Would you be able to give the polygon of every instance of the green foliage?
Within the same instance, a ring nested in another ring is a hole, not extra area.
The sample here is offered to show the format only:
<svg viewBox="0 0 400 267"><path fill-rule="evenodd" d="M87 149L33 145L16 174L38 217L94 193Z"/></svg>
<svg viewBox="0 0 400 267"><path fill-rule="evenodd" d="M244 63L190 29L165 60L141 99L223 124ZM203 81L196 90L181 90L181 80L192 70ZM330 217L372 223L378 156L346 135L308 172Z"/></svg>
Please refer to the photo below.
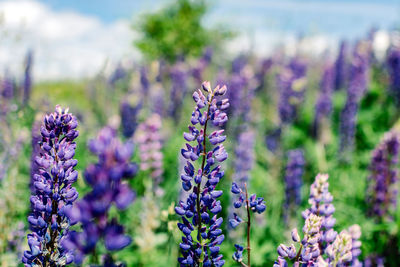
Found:
<svg viewBox="0 0 400 267"><path fill-rule="evenodd" d="M140 50L147 59L164 59L168 61L173 62L180 57L195 56L199 56L204 49L209 46L216 48L220 45L222 41L232 35L230 32L222 28L208 29L203 26L203 20L208 10L206 3L202 0L198 1L188 0L177 0L176 2L157 12L144 15L134 27L141 34L141 38L135 42L136 47Z"/></svg>

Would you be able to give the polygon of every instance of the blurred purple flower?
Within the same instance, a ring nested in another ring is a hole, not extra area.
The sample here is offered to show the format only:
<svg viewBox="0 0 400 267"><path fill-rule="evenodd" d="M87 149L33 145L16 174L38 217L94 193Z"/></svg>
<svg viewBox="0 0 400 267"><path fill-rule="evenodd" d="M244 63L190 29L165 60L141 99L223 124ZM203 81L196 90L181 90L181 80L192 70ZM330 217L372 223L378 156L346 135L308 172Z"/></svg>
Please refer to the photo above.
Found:
<svg viewBox="0 0 400 267"><path fill-rule="evenodd" d="M400 104L400 48L394 46L389 49L386 61L387 66L390 77L390 86L389 88L395 99L396 104L399 106Z"/></svg>
<svg viewBox="0 0 400 267"><path fill-rule="evenodd" d="M25 106L28 102L30 98L32 87L32 75L33 55L33 51L31 50L30 49L27 53L25 61L24 79L23 82L23 103Z"/></svg>
<svg viewBox="0 0 400 267"><path fill-rule="evenodd" d="M340 153L352 152L354 148L354 140L356 129L358 107L361 99L364 95L367 89L368 83L369 68L368 57L365 44L361 43L356 46L351 63L350 70L350 75L351 79L349 82L347 90L347 99L344 107L340 115Z"/></svg>
<svg viewBox="0 0 400 267"><path fill-rule="evenodd" d="M153 180L153 184L154 190L158 191L162 189L158 186L162 182L163 168L163 155L161 151L162 147L162 138L160 132L162 125L161 117L157 114L153 114L143 123L139 125L136 137L135 138L139 146L140 156L141 160L140 169L144 171L150 170L150 175Z"/></svg>
<svg viewBox="0 0 400 267"><path fill-rule="evenodd" d="M172 85L170 95L170 99L169 114L175 121L179 120L183 101L187 93L188 88L187 85L188 74L184 62L178 62L171 68L170 72L170 76Z"/></svg>
<svg viewBox="0 0 400 267"><path fill-rule="evenodd" d="M234 166L235 172L233 177L233 181L234 181L241 185L249 182L249 173L253 167L254 161L254 150L255 136L254 132L250 130L247 130L239 134L238 141L235 151L235 159Z"/></svg>
<svg viewBox="0 0 400 267"><path fill-rule="evenodd" d="M335 62L334 71L334 90L338 90L344 87L346 81L347 65L347 52L348 46L346 41L342 41L340 44L339 51Z"/></svg>
<svg viewBox="0 0 400 267"><path fill-rule="evenodd" d="M299 58L293 58L287 66L278 74L277 79L277 86L280 93L280 97L278 105L279 113L280 120L282 124L287 124L291 122L296 119L298 106L303 102L304 94L306 86L306 77L307 67L306 63Z"/></svg>
<svg viewBox="0 0 400 267"><path fill-rule="evenodd" d="M322 78L320 84L320 90L318 98L315 105L315 115L314 119L313 132L315 137L319 136L321 128L321 119L325 118L329 119L332 111L332 101L333 85L334 72L332 66L327 63L324 68Z"/></svg>
<svg viewBox="0 0 400 267"><path fill-rule="evenodd" d="M142 103L140 102L135 105L128 102L129 101L123 100L120 106L121 125L122 129L122 134L127 138L131 138L134 134L138 125L138 119L139 113L142 107Z"/></svg>
<svg viewBox="0 0 400 267"><path fill-rule="evenodd" d="M287 156L287 164L285 170L285 193L284 216L286 223L291 213L296 211L298 206L301 204L301 189L303 181L302 178L304 171L305 164L305 160L303 150L299 149L296 149L288 151Z"/></svg>
<svg viewBox="0 0 400 267"><path fill-rule="evenodd" d="M398 182L398 171L396 167L398 162L400 141L400 133L394 130L385 134L383 140L373 152L370 167L370 175L368 179L369 187L367 201L369 204L369 210L368 212L369 216L374 217L378 220L391 219L397 206Z"/></svg>
<svg viewBox="0 0 400 267"><path fill-rule="evenodd" d="M137 171L137 166L131 162L131 158L133 151L133 147L132 143L123 144L117 137L116 131L109 127L105 127L99 133L96 139L89 142L89 150L99 158L97 163L89 165L85 171L85 180L92 189L67 212L74 223L80 222L82 226L83 232L71 231L62 244L67 248L74 251L75 258L74 261L80 265L87 254L95 254L97 243L103 238L105 247L108 252L120 250L127 246L131 243L131 238L124 234L123 226L119 225L116 218L109 219L109 210L113 205L119 210L125 209L131 204L135 197L134 193L130 188L128 184L123 182L124 179L128 179L134 176Z"/></svg>

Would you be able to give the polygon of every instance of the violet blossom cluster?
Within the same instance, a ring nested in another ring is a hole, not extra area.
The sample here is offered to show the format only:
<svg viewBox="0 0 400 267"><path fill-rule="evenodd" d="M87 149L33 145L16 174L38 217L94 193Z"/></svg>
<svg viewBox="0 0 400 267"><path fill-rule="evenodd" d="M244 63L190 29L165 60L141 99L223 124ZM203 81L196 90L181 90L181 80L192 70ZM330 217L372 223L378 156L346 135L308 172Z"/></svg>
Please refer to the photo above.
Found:
<svg viewBox="0 0 400 267"><path fill-rule="evenodd" d="M305 162L304 153L302 149L296 149L288 151L287 155L288 161L285 170L285 194L284 213L284 217L286 222L291 213L294 212L301 203L301 189L303 182L302 177L304 172Z"/></svg>
<svg viewBox="0 0 400 267"><path fill-rule="evenodd" d="M187 142L186 147L181 150L181 154L187 161L181 176L183 189L190 194L185 201L180 201L174 211L182 218L182 222L178 223L178 227L184 235L180 244L181 255L178 259L180 266L200 266L209 267L214 266L218 267L223 266L225 262L219 252L219 245L225 240L220 227L223 221L218 215L222 209L221 202L217 199L222 195L222 191L215 189L219 182L224 177L224 172L219 164L227 159L228 155L222 143L225 141L224 130L216 130L211 133L206 132L210 123L217 127L222 127L229 119L224 111L229 107L228 99L221 98L227 91L227 86L212 88L209 82L203 82L202 89L206 94L205 96L199 88L193 95L196 106L192 114L191 123L188 127L190 132L184 132L184 137ZM192 164L200 159L201 165L197 168ZM212 145L207 151L207 143ZM195 142L194 147L188 142ZM200 129L195 126L199 125Z"/></svg>
<svg viewBox="0 0 400 267"><path fill-rule="evenodd" d="M306 82L306 78L307 66L303 61L298 58L293 58L290 62L279 74L277 77L277 88L279 89L280 95L278 106L279 117L282 124L287 124L292 122L296 118L297 114L297 109L299 105L303 100L304 96Z"/></svg>
<svg viewBox="0 0 400 267"><path fill-rule="evenodd" d="M162 145L162 139L160 131L162 124L161 117L157 114L153 114L143 123L139 125L136 140L139 146L141 162L140 165L140 169L144 171L150 171L150 175L153 180L154 189L158 190L158 185L162 182L163 166L163 155L161 151Z"/></svg>
<svg viewBox="0 0 400 267"><path fill-rule="evenodd" d="M394 130L391 131L386 133L382 141L372 153L372 158L369 169L370 169L370 175L368 179L369 187L367 201L369 204L369 215L377 218L378 219L390 219L397 206L398 182L398 171L396 167L399 155L400 137L400 133Z"/></svg>
<svg viewBox="0 0 400 267"><path fill-rule="evenodd" d="M386 63L390 77L389 79L390 83L389 88L395 99L396 104L400 106L400 47L396 47L394 46L389 49L386 61Z"/></svg>
<svg viewBox="0 0 400 267"><path fill-rule="evenodd" d="M73 158L75 154L76 145L74 139L80 134L76 129L78 124L77 120L72 114L68 113L68 109L63 109L59 106L56 106L55 111L44 118L44 122L40 129L42 137L40 144L41 149L40 153L35 160L39 168L33 177L34 190L30 199L31 205L31 213L28 217L28 221L33 232L27 235L29 250L25 250L22 261L26 266L64 266L72 262L73 256L70 250L61 244L68 232L72 222L67 214L73 203L78 197L78 193L72 185L78 178L78 173L74 168L77 164L77 160Z"/></svg>
<svg viewBox="0 0 400 267"><path fill-rule="evenodd" d="M105 261L110 261L112 258L110 254L111 252L120 250L129 245L132 241L130 237L125 234L123 226L119 224L116 218L109 218L109 210L113 205L119 210L124 210L131 204L135 197L134 193L129 186L124 180L131 178L136 174L137 170L136 164L130 162L133 151L133 146L131 142L124 144L118 139L116 131L110 127L104 127L99 133L96 139L89 142L89 150L94 154L98 156L98 162L87 167L84 174L86 183L91 187L91 191L86 194L80 201L78 201L68 213L71 219L75 223L80 222L83 232L71 231L62 244L70 250L74 251L75 259L75 263L81 264L86 255L97 255L96 249L99 242L103 240L107 252ZM93 263L97 263L98 259L95 258Z"/></svg>

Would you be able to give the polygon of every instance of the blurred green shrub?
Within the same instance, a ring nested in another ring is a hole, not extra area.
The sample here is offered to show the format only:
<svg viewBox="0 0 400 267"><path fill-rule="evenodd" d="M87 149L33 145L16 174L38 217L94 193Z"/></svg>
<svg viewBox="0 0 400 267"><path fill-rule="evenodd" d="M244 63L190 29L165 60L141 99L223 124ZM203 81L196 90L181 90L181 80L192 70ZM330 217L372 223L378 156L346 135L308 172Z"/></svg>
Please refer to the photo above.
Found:
<svg viewBox="0 0 400 267"><path fill-rule="evenodd" d="M135 42L135 45L147 59L163 59L172 62L176 61L179 57L195 56L199 56L206 47L210 47L217 49L222 46L223 41L233 36L233 33L221 26L214 28L205 28L202 22L209 8L204 0L195 1L191 0L177 0L177 1L162 9L154 13L146 14L140 18L138 24L133 26L141 35L140 39Z"/></svg>

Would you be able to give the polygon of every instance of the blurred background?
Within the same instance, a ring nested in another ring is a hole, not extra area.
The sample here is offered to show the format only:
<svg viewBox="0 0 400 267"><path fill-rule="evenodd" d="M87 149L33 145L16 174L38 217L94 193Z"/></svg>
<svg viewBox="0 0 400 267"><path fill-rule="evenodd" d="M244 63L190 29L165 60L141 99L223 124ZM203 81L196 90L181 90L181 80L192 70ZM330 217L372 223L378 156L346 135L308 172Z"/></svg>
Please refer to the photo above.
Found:
<svg viewBox="0 0 400 267"><path fill-rule="evenodd" d="M231 182L241 178L249 182L251 191L265 197L268 211L257 216L253 231L253 266L272 266L278 255L276 249L280 243L290 244L290 230L294 227L301 229L304 223L301 212L308 207L309 188L317 173L328 173L336 218L335 230L339 232L354 224L360 224L362 232L360 260L364 266L399 266L400 248L400 209L398 205L398 159L400 100L400 0L283 0L279 1L259 0L177 1L45 0L1 0L0 8L0 266L19 266L21 255L27 247L30 184L40 124L45 113L53 112L56 103L68 108L78 117L80 137L76 140L79 178L75 185L82 196L89 191L83 173L88 164L97 161L86 148L88 140L93 139L101 128L108 125L118 130L121 140L135 143L135 154L131 161L141 164L141 172L129 182L137 195L136 202L123 212L112 211L112 215L118 217L135 241L123 250L115 253L115 257L129 266L176 266L181 234L175 225L179 219L172 209L183 196L179 177L184 165L180 152L185 142L181 135L187 130L194 104L190 97L204 80L227 85L231 106L226 130L229 159L224 163L225 177L220 187L225 193L222 200L224 221L232 217ZM153 167L143 167L146 160L141 149L147 131L155 133L161 155ZM231 259L234 242L244 242L244 234L226 225L222 228L228 239L221 248L228 266L240 266Z"/></svg>

